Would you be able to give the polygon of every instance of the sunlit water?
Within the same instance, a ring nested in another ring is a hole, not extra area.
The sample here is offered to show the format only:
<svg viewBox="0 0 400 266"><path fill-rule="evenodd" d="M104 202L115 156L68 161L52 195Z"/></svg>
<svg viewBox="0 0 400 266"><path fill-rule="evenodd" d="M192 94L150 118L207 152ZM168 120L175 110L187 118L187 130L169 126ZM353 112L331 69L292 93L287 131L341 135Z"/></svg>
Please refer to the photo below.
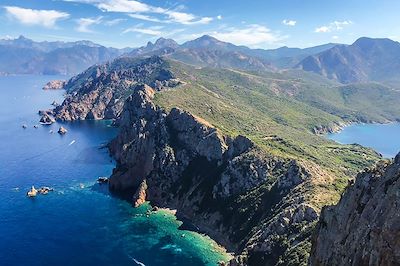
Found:
<svg viewBox="0 0 400 266"><path fill-rule="evenodd" d="M162 211L154 213L149 217L145 215L148 205L135 210L130 203L110 195L106 186L96 185L96 179L100 176L110 176L114 165L106 150L100 147L106 143L117 133L117 129L113 128L106 122L80 122L63 124L69 131L64 137L56 133L60 125L32 127L39 121L38 110L49 108L53 100L62 101L63 91L44 91L40 89L48 80L56 77L34 76L0 77L0 265L136 265L138 261L148 265L217 265L218 261L227 259L227 255L217 249L216 244L209 239L193 232L177 230L181 223L170 214ZM55 191L32 199L25 196L31 185L53 187ZM23 124L28 125L26 129L21 128Z"/></svg>
<svg viewBox="0 0 400 266"><path fill-rule="evenodd" d="M340 143L345 144L349 144L356 143L368 147L372 148L383 155L384 157L391 158L395 156L400 150L400 123L393 123L391 124L356 124L345 127L342 131L333 134L329 134L327 137Z"/></svg>

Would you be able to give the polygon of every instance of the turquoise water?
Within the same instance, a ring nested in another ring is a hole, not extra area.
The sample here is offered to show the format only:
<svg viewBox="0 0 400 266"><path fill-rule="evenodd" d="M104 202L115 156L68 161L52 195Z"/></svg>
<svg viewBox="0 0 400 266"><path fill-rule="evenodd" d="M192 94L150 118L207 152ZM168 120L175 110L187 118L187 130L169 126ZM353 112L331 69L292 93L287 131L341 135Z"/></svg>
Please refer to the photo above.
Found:
<svg viewBox="0 0 400 266"><path fill-rule="evenodd" d="M327 135L328 138L340 143L345 144L351 144L356 143L368 147L372 148L387 158L391 158L395 156L400 150L400 123L394 123L390 124L356 124L346 127L341 131L337 133Z"/></svg>
<svg viewBox="0 0 400 266"><path fill-rule="evenodd" d="M39 119L37 110L49 108L53 100L62 101L63 96L61 91L44 91L40 89L48 80L56 77L34 76L11 76L0 78L0 265L137 265L134 259L147 265L216 265L218 261L228 258L225 253L218 251L214 242L196 233L178 230L181 223L172 215L164 211L152 213L148 218L145 214L149 206L144 206L136 210L127 202L110 195L106 187L96 184L97 177L110 175L114 165L106 150L100 147L106 143L118 132L106 122L80 122L63 124L69 131L64 137L56 133L50 134L50 130L58 131L59 124L34 128ZM31 185L53 187L55 191L32 199L25 196ZM28 125L27 129L21 128L22 123Z"/></svg>

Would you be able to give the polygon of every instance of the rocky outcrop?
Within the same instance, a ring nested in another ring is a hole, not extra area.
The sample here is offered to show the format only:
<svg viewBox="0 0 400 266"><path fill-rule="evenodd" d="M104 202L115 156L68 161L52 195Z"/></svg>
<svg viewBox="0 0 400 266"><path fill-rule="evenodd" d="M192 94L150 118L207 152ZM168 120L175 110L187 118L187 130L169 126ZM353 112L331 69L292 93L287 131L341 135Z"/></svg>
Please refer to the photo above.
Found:
<svg viewBox="0 0 400 266"><path fill-rule="evenodd" d="M65 121L91 119L114 119L118 118L122 110L124 103L127 98L138 84L146 84L160 90L166 87L173 87L179 84L179 80L176 80L168 69L168 65L162 58L154 56L149 58L142 59L124 58L119 58L107 64L94 66L69 80L64 86L68 93L63 103L55 108L55 118Z"/></svg>
<svg viewBox="0 0 400 266"><path fill-rule="evenodd" d="M146 192L148 187L147 186L146 180L143 180L139 186L133 197L133 204L135 208L139 207L140 206L144 203L145 203L146 199Z"/></svg>
<svg viewBox="0 0 400 266"><path fill-rule="evenodd" d="M313 133L319 135L329 134L332 133L336 133L340 131L345 127L350 124L352 123L350 122L333 122L327 125L323 125L315 126L312 130Z"/></svg>
<svg viewBox="0 0 400 266"><path fill-rule="evenodd" d="M399 153L393 163L383 162L372 169L368 169L363 173L359 174L353 184L349 186L337 206L324 207L313 238L313 243L310 261L310 265L400 265L400 157Z"/></svg>
<svg viewBox="0 0 400 266"><path fill-rule="evenodd" d="M43 88L43 90L59 90L63 89L66 83L66 81L64 80L52 80L54 81L49 81Z"/></svg>
<svg viewBox="0 0 400 266"><path fill-rule="evenodd" d="M304 195L304 189L311 184L315 175L299 162L270 155L259 149L247 138L243 136L232 138L224 135L216 128L206 121L181 109L173 108L168 112L155 105L153 101L155 90L146 85L137 85L126 101L119 120L120 134L108 145L118 164L109 180L110 190L131 192L136 206L140 205L145 199L158 206L178 209L177 215L189 219L203 232L209 235L237 255L230 265L272 265L287 262L287 257L299 264L306 264L311 230L317 220L319 210L312 205ZM306 251L300 254L294 247L302 245Z"/></svg>
<svg viewBox="0 0 400 266"><path fill-rule="evenodd" d="M66 134L68 131L67 129L62 126L61 126L58 131L59 134L62 135Z"/></svg>
<svg viewBox="0 0 400 266"><path fill-rule="evenodd" d="M44 113L41 118L39 122L42 124L46 124L47 125L54 123L55 123L55 121L54 117L47 113Z"/></svg>

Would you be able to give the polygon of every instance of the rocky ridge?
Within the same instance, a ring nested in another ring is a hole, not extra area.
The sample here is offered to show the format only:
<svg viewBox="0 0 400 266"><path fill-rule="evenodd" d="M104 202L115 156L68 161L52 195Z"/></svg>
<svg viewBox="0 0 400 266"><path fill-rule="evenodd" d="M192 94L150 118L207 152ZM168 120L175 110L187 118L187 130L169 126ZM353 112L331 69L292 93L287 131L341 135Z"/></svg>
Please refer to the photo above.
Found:
<svg viewBox="0 0 400 266"><path fill-rule="evenodd" d="M400 265L400 229L399 225L400 213L400 153L393 162L383 161L374 168L369 169L358 175L354 183L349 186L337 206L324 207L313 238L313 243L310 260L310 265Z"/></svg>
<svg viewBox="0 0 400 266"><path fill-rule="evenodd" d="M120 134L108 145L117 162L109 183L111 190L129 192L132 197L133 204L137 206L145 199L158 206L178 209L178 215L189 219L204 232L238 255L229 263L232 265L287 264L289 259L299 264L306 264L308 253L311 229L317 220L319 211L302 192L307 187L311 186L318 175L302 163L269 155L255 146L250 140L243 136L232 138L224 135L217 129L202 119L175 107L168 112L155 105L152 100L156 91L144 84L136 86L132 95L127 99L120 117Z"/></svg>
<svg viewBox="0 0 400 266"><path fill-rule="evenodd" d="M155 56L154 57L138 59L128 58L120 58L103 65L96 65L69 80L64 86L68 93L63 103L54 109L55 117L59 120L66 121L90 119L114 119L118 118L122 110L126 98L130 95L137 84L147 84L159 90L166 87L173 87L179 84L179 81L174 78L172 74L168 69L167 63L159 57Z"/></svg>
<svg viewBox="0 0 400 266"><path fill-rule="evenodd" d="M66 81L64 80L51 80L53 81L49 81L43 88L43 90L59 90L63 89L66 83Z"/></svg>

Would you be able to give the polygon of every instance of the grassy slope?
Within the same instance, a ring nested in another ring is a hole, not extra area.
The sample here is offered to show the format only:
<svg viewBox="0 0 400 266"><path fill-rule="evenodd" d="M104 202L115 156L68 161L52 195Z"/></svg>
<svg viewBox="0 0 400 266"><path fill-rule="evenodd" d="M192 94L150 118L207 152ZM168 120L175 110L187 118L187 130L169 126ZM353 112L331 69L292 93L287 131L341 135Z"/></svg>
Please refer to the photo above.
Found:
<svg viewBox="0 0 400 266"><path fill-rule="evenodd" d="M362 105L355 94L350 97L343 97L343 88L316 75L296 73L246 73L223 69L197 68L170 61L171 67L178 77L187 83L178 88L156 94L156 102L168 110L176 106L189 111L205 119L227 134L233 136L240 134L246 135L262 148L271 153L279 156L293 158L303 161L311 161L322 167L326 171L336 178L330 183L321 183L315 190L324 193L330 192L331 196L327 197L315 197L316 205L320 206L334 202L347 183L347 179L355 175L355 173L379 159L375 152L357 145L341 145L312 133L311 129L319 125L327 125L345 120L356 120L361 112L364 118L376 121L385 121L390 118L400 117L400 111L395 108L388 110L381 109L378 115L375 108L356 110L370 104L374 97L365 97ZM400 99L399 95L395 93L395 98ZM363 94L362 89L358 94Z"/></svg>

